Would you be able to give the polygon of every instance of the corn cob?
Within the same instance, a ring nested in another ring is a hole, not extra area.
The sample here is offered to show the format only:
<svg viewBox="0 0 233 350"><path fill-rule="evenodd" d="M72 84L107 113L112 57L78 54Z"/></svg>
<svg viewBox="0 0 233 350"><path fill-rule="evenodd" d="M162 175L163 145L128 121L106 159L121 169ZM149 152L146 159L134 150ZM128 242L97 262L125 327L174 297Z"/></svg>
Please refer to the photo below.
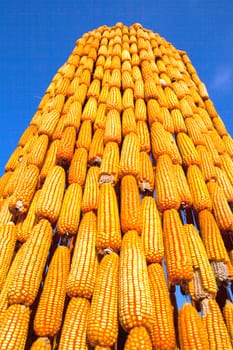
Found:
<svg viewBox="0 0 233 350"><path fill-rule="evenodd" d="M167 86L164 90L165 94L168 107L171 110L177 108L179 108L179 101L176 94L173 89Z"/></svg>
<svg viewBox="0 0 233 350"><path fill-rule="evenodd" d="M37 139L27 159L27 164L32 164L36 166L40 169L42 167L46 152L47 152L48 144L48 139L47 135L43 135L42 133Z"/></svg>
<svg viewBox="0 0 233 350"><path fill-rule="evenodd" d="M125 89L127 90L124 90L122 98L122 109L124 110L130 108L134 108L134 100L133 89L129 88Z"/></svg>
<svg viewBox="0 0 233 350"><path fill-rule="evenodd" d="M112 253L104 256L100 263L99 269L94 290L88 322L87 333L90 345L111 346L116 342L118 334L118 286L119 264L119 255Z"/></svg>
<svg viewBox="0 0 233 350"><path fill-rule="evenodd" d="M21 136L18 142L18 146L24 147L28 141L32 136L36 134L37 130L36 126L32 125L29 125L25 130Z"/></svg>
<svg viewBox="0 0 233 350"><path fill-rule="evenodd" d="M150 331L150 335L152 343L154 349L163 350L171 350L175 349L175 330L173 322L173 312L171 303L169 299L168 290L162 266L157 263L148 265L148 272L149 278L150 288L154 310L153 310L155 317L155 322L152 327Z"/></svg>
<svg viewBox="0 0 233 350"><path fill-rule="evenodd" d="M212 122L214 126L214 127L219 135L220 136L221 136L223 141L224 141L223 138L224 136L228 136L228 132L220 116L216 117L215 116L212 120Z"/></svg>
<svg viewBox="0 0 233 350"><path fill-rule="evenodd" d="M200 280L201 288L207 297L215 297L217 292L215 277L211 268L205 248L201 239L195 227L191 224L185 224L184 229L192 259L192 262L194 271L198 270L200 276ZM196 289L195 281L196 283L195 277L193 281L194 291L194 295L191 294L192 298L197 299L202 297L202 293L199 297L198 293L195 293Z"/></svg>
<svg viewBox="0 0 233 350"><path fill-rule="evenodd" d="M151 100L147 101L147 108L148 122L151 127L154 124L152 123L160 122L162 125L163 121L161 113L161 109L159 104L156 99L149 99Z"/></svg>
<svg viewBox="0 0 233 350"><path fill-rule="evenodd" d="M181 133L185 133L187 130L185 123L185 121L181 113L180 109L174 109L172 110L171 111L171 116L173 121L174 133L176 134Z"/></svg>
<svg viewBox="0 0 233 350"><path fill-rule="evenodd" d="M12 260L16 242L15 227L14 223L12 222L8 222L10 223L0 226L0 290L1 292L3 286Z"/></svg>
<svg viewBox="0 0 233 350"><path fill-rule="evenodd" d="M170 157L172 154L172 149L170 141L169 132L166 131L163 126L160 122L154 122L151 127L151 136L152 152L154 159L160 158L158 157L167 153Z"/></svg>
<svg viewBox="0 0 233 350"><path fill-rule="evenodd" d="M164 107L161 107L161 116L163 121L162 123L164 127L164 129L172 134L174 133L174 126L172 117L170 112L168 108Z"/></svg>
<svg viewBox="0 0 233 350"><path fill-rule="evenodd" d="M136 120L134 110L133 108L128 108L124 110L122 116L122 133L124 137L131 132L136 134L137 133Z"/></svg>
<svg viewBox="0 0 233 350"><path fill-rule="evenodd" d="M63 130L56 154L56 163L62 165L67 165L71 162L73 155L75 145L76 137L76 131L75 127L71 126L67 127L66 126L64 130Z"/></svg>
<svg viewBox="0 0 233 350"><path fill-rule="evenodd" d="M142 192L148 191L153 192L155 187L154 174L152 163L150 159L150 156L145 152L140 152L140 164L138 180L139 187Z"/></svg>
<svg viewBox="0 0 233 350"><path fill-rule="evenodd" d="M60 166L56 165L57 166L52 167L43 185L39 198L38 198L35 211L38 218L47 218L53 225L58 218L60 211L64 192L65 178L65 173L64 169Z"/></svg>
<svg viewBox="0 0 233 350"><path fill-rule="evenodd" d="M5 170L6 172L10 171L14 171L22 160L23 154L23 148L20 146L18 146L13 152L7 162L5 166Z"/></svg>
<svg viewBox="0 0 233 350"><path fill-rule="evenodd" d="M221 137L218 133L216 129L214 127L213 129L208 132L210 133L208 133L214 144L216 149L219 154L224 154L226 150L225 147L225 145Z"/></svg>
<svg viewBox="0 0 233 350"><path fill-rule="evenodd" d="M223 312L224 320L228 331L229 337L230 335L231 344L233 347L233 325L232 321L233 313L233 305L231 301L230 300L226 300L225 307L224 305Z"/></svg>
<svg viewBox="0 0 233 350"><path fill-rule="evenodd" d="M53 141L52 141L47 151L42 168L40 172L39 179L39 180L42 185L49 172L51 168L55 165L56 165L56 160L57 160L56 156L60 140L55 140Z"/></svg>
<svg viewBox="0 0 233 350"><path fill-rule="evenodd" d="M38 183L39 174L39 170L38 167L32 164L29 164L24 172L24 177L19 180L21 180L17 185L13 194L10 199L9 204L9 210L13 213L11 214L23 213L27 212L29 207Z"/></svg>
<svg viewBox="0 0 233 350"><path fill-rule="evenodd" d="M109 110L114 109L120 112L122 108L122 100L121 93L119 88L113 86L113 87L110 88L109 93L107 97L107 105Z"/></svg>
<svg viewBox="0 0 233 350"><path fill-rule="evenodd" d="M61 326L64 305L66 293L66 281L68 276L70 263L70 252L68 248L64 246L58 246L55 251L52 258L45 280L42 292L36 312L34 320L34 329L35 333L39 336L53 336L58 333Z"/></svg>
<svg viewBox="0 0 233 350"><path fill-rule="evenodd" d="M118 110L114 109L107 111L107 117L105 126L104 141L105 143L110 142L115 142L119 144L121 143L121 123L120 114Z"/></svg>
<svg viewBox="0 0 233 350"><path fill-rule="evenodd" d="M216 181L217 179L217 174L216 167L215 167L210 153L206 147L202 145L198 145L196 148L198 152L200 160L200 166L205 182L212 181Z"/></svg>
<svg viewBox="0 0 233 350"><path fill-rule="evenodd" d="M144 97L147 102L150 99L158 99L159 95L158 94L157 86L155 81L152 76L148 76L144 81Z"/></svg>
<svg viewBox="0 0 233 350"><path fill-rule="evenodd" d="M119 148L116 142L108 142L105 147L104 149L103 156L100 168L99 179L99 183L101 184L105 182L107 182L111 183L115 185L118 180L119 166Z"/></svg>
<svg viewBox="0 0 233 350"><path fill-rule="evenodd" d="M74 153L68 172L68 182L69 184L76 183L82 186L84 185L86 177L87 165L88 154L86 149L84 148L77 148Z"/></svg>
<svg viewBox="0 0 233 350"><path fill-rule="evenodd" d="M93 136L88 157L88 161L91 165L100 164L103 156L104 148L104 143L103 139L104 135L104 130L102 129L96 129Z"/></svg>
<svg viewBox="0 0 233 350"><path fill-rule="evenodd" d="M81 121L90 120L92 122L96 121L95 120L95 118L97 111L97 107L98 107L97 103L97 99L94 97L89 97L89 98L85 104L83 110L81 118Z"/></svg>
<svg viewBox="0 0 233 350"><path fill-rule="evenodd" d="M141 349L148 350L152 350L152 346L150 337L145 327L134 327L130 332L127 338L126 342L124 346L124 350L137 350Z"/></svg>
<svg viewBox="0 0 233 350"><path fill-rule="evenodd" d="M224 137L223 135L223 140L225 147L226 151L230 156L232 159L233 155L233 141L230 135L225 135Z"/></svg>
<svg viewBox="0 0 233 350"><path fill-rule="evenodd" d="M36 339L33 343L30 348L30 350L49 350L53 349L51 347L50 341L48 337L40 337Z"/></svg>
<svg viewBox="0 0 233 350"><path fill-rule="evenodd" d="M144 83L142 79L136 79L136 81L134 83L134 97L136 100L136 101L140 99L143 99L144 101Z"/></svg>
<svg viewBox="0 0 233 350"><path fill-rule="evenodd" d="M0 197L6 198L7 194L6 196L5 189L6 188L8 181L9 183L11 176L12 178L13 173L12 171L7 171L9 172L6 172L1 176L0 181Z"/></svg>
<svg viewBox="0 0 233 350"><path fill-rule="evenodd" d="M139 140L140 150L141 151L145 151L149 153L150 153L151 147L150 137L149 132L147 125L148 124L144 121L138 120L137 123L137 132Z"/></svg>
<svg viewBox="0 0 233 350"><path fill-rule="evenodd" d="M169 283L173 284L177 284L184 280L189 281L193 276L192 260L189 249L188 243L185 239L185 234L184 230L178 211L174 209L170 209L163 212L163 226L165 255L165 259L167 270Z"/></svg>
<svg viewBox="0 0 233 350"><path fill-rule="evenodd" d="M96 247L98 251L103 251L106 249L111 249L116 252L118 252L120 248L121 242L121 237L120 220L119 216L117 199L115 191L111 184L107 183L103 183L100 188L98 203L97 228Z"/></svg>
<svg viewBox="0 0 233 350"><path fill-rule="evenodd" d="M71 298L70 302L69 302L65 317L64 323L62 329L61 336L59 344L59 350L73 350L77 349L82 350L86 350L88 349L86 332L87 328L88 315L90 310L90 304L88 300L84 298Z"/></svg>
<svg viewBox="0 0 233 350"><path fill-rule="evenodd" d="M37 295L40 283L41 283L43 271L45 266L48 253L52 238L52 228L50 224L47 220L41 220L33 229L30 237L25 244L25 247L22 254L20 258L16 269L14 272L14 279L11 280L8 289L8 298L10 304L18 303L22 303L27 306L30 306L34 301Z"/></svg>
<svg viewBox="0 0 233 350"><path fill-rule="evenodd" d="M215 109L213 102L212 103L211 99L207 99L206 101L205 99L205 107L208 113L211 118L218 117L217 111Z"/></svg>
<svg viewBox="0 0 233 350"><path fill-rule="evenodd" d="M233 187L228 178L226 172L222 169L218 167L215 167L216 172L217 176L217 182L223 191L226 197L228 202L233 202Z"/></svg>
<svg viewBox="0 0 233 350"><path fill-rule="evenodd" d="M229 179L232 186L233 186L233 162L231 156L226 153L222 155L221 154L222 166L222 167L225 171Z"/></svg>
<svg viewBox="0 0 233 350"><path fill-rule="evenodd" d="M223 350L227 349L232 350L232 348L229 334L228 334L226 326L224 322L222 314L217 303L214 299L205 299L201 302L202 312L202 322L208 336L209 346L209 350Z"/></svg>
<svg viewBox="0 0 233 350"><path fill-rule="evenodd" d="M82 110L82 106L81 102L74 100L70 105L68 109L67 113L65 113L64 123L64 127L73 127L77 130L79 129L81 118ZM64 111L63 112L64 114Z"/></svg>
<svg viewBox="0 0 233 350"><path fill-rule="evenodd" d="M102 87L98 101L100 103L102 103L106 104L107 107L107 101L109 93L109 85L103 83L105 82L102 82L102 83Z"/></svg>
<svg viewBox="0 0 233 350"><path fill-rule="evenodd" d="M187 130L189 136L193 142L195 146L201 145L205 145L205 139L204 139L202 131L194 118L190 118L190 117L185 119L185 123Z"/></svg>
<svg viewBox="0 0 233 350"><path fill-rule="evenodd" d="M211 198L208 191L207 185L206 185L202 174L200 169L197 165L193 164L195 165L190 165L187 170L187 179L190 190L192 197L193 205L194 209L198 212L202 210L207 209L211 211L213 199L211 201Z"/></svg>
<svg viewBox="0 0 233 350"><path fill-rule="evenodd" d="M90 149L92 138L92 124L90 120L84 120L81 125L80 130L79 128L78 138L76 142L76 147L79 148L85 148L88 152Z"/></svg>
<svg viewBox="0 0 233 350"><path fill-rule="evenodd" d="M68 236L76 234L78 229L80 217L81 205L82 193L82 189L80 185L76 183L73 183L67 187L64 197L60 213L58 218L57 225L57 231L59 235L68 235Z"/></svg>
<svg viewBox="0 0 233 350"><path fill-rule="evenodd" d="M135 115L136 121L147 121L147 111L146 104L144 100L145 99L140 98L135 101Z"/></svg>
<svg viewBox="0 0 233 350"><path fill-rule="evenodd" d="M123 71L122 74L122 88L125 90L129 88L132 89L134 89L134 83L131 73L128 71Z"/></svg>
<svg viewBox="0 0 233 350"><path fill-rule="evenodd" d="M70 83L70 79L69 79L65 77L63 77L59 78L56 82L55 87L55 94L64 94L64 97L67 93L69 88Z"/></svg>
<svg viewBox="0 0 233 350"><path fill-rule="evenodd" d="M4 316L1 321L0 330L0 348L3 350L24 350L28 332L29 323L30 315L30 311L28 307L21 305L16 304L11 306L5 311Z"/></svg>
<svg viewBox="0 0 233 350"><path fill-rule="evenodd" d="M14 192L18 184L20 184L22 178L23 179L24 179L26 171L27 171L28 167L26 163L26 161L22 161L12 174L3 192L3 197L6 198L11 196Z"/></svg>
<svg viewBox="0 0 233 350"><path fill-rule="evenodd" d="M91 211L84 214L81 221L79 228L72 259L70 272L68 278L66 287L67 293L70 297L74 296L78 296L88 298L92 296L96 278L98 266L98 261L95 249L96 237L96 215Z"/></svg>
<svg viewBox="0 0 233 350"><path fill-rule="evenodd" d="M220 230L232 230L233 226L233 214L222 189L221 188L217 183L209 182L207 186L212 200L213 206L213 211L215 218L216 221Z"/></svg>
<svg viewBox="0 0 233 350"><path fill-rule="evenodd" d="M183 133L178 133L177 136L177 141L178 147L182 157L183 163L185 166L194 165L192 164L200 165L200 161L199 156L195 147L192 140L191 139L187 134Z"/></svg>
<svg viewBox="0 0 233 350"><path fill-rule="evenodd" d="M183 97L183 98L179 100L179 104L182 115L184 119L190 117L192 117L193 113L192 109L188 101L187 96Z"/></svg>
<svg viewBox="0 0 233 350"><path fill-rule="evenodd" d="M196 309L190 304L186 302L181 308L179 312L178 321L179 343L180 341L181 350L190 350L194 349L199 350L205 349L208 350L209 346L208 337L206 331L203 327L201 319Z"/></svg>
<svg viewBox="0 0 233 350"><path fill-rule="evenodd" d="M205 139L206 145L207 148L211 155L215 166L222 166L222 158L218 153L216 148L209 134L208 133L204 133L203 135Z"/></svg>
<svg viewBox="0 0 233 350"><path fill-rule="evenodd" d="M107 121L107 115L106 113L107 107L106 103L99 103L94 124L94 129L96 130L98 128L105 129L106 119Z"/></svg>
<svg viewBox="0 0 233 350"><path fill-rule="evenodd" d="M163 211L167 209L179 209L180 205L180 197L177 190L177 185L175 177L174 177L172 160L169 155L165 154L159 157L156 164L155 182L156 192L156 201L159 211Z"/></svg>
<svg viewBox="0 0 233 350"><path fill-rule="evenodd" d="M119 170L120 176L131 175L138 177L139 173L140 165L140 151L139 140L137 135L133 133L130 133L125 136L122 146L120 159Z"/></svg>
<svg viewBox="0 0 233 350"><path fill-rule="evenodd" d="M120 69L116 69L116 68L112 70L109 85L111 87L121 88L121 73Z"/></svg>
<svg viewBox="0 0 233 350"><path fill-rule="evenodd" d="M159 213L154 200L152 197L145 196L142 201L142 232L141 236L142 242L144 248L144 252L147 262L148 263L161 262L163 258L164 254L163 235L161 221Z"/></svg>
<svg viewBox="0 0 233 350"><path fill-rule="evenodd" d="M181 165L179 164L173 164L173 170L175 178L177 189L178 194L180 198L181 207L184 208L191 207L192 203L192 197L190 191L185 174L183 169Z"/></svg>
<svg viewBox="0 0 233 350"><path fill-rule="evenodd" d="M124 236L122 242L122 246L120 254L119 286L119 319L122 327L127 331L128 331L134 327L143 326L150 329L154 321L154 318L152 302L150 291L148 274L147 270L146 261L143 251L143 247L139 236L136 231L132 230L127 232Z"/></svg>
<svg viewBox="0 0 233 350"><path fill-rule="evenodd" d="M58 122L52 135L52 140L60 140L62 136L63 131L65 127L64 123L65 121L65 114L63 114L58 121Z"/></svg>
<svg viewBox="0 0 233 350"><path fill-rule="evenodd" d="M121 183L121 208L120 212L121 228L125 234L128 230L136 230L140 235L141 231L141 226L142 226L140 209L141 205L140 201L139 192L136 180L133 176L127 175L122 178Z"/></svg>
<svg viewBox="0 0 233 350"><path fill-rule="evenodd" d="M88 171L86 179L84 191L82 200L82 204L81 206L82 212L86 212L92 210L97 210L98 205L99 189L99 182L98 184L99 174L100 170L99 167L93 166L91 166Z"/></svg>
<svg viewBox="0 0 233 350"><path fill-rule="evenodd" d="M41 123L38 129L38 133L39 135L44 134L48 136L50 138L52 138L54 130L55 130L57 124L60 117L60 112L55 109L54 109L49 112L45 112L42 114Z"/></svg>

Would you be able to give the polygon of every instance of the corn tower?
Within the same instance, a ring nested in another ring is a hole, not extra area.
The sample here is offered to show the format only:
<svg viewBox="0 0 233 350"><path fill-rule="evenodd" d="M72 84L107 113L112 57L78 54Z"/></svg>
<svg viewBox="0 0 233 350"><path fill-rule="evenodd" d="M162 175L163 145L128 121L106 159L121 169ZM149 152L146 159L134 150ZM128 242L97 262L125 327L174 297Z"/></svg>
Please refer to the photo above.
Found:
<svg viewBox="0 0 233 350"><path fill-rule="evenodd" d="M190 60L185 52L177 49L163 38L138 24L128 26L118 23L114 27L102 26L83 35L66 61L55 74L30 122L5 166L5 171L0 180L0 350L7 350L85 350L89 349L98 350L233 350L233 308L231 287L233 276L233 141ZM184 302L178 307L178 297Z"/></svg>

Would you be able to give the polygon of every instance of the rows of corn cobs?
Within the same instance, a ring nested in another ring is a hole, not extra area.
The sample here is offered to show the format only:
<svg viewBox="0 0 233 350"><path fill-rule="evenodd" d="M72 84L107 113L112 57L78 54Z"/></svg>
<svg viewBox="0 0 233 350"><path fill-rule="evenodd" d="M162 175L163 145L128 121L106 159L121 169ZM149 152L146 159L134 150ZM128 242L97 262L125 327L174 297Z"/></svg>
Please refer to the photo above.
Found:
<svg viewBox="0 0 233 350"><path fill-rule="evenodd" d="M233 230L233 142L196 71L186 53L176 49L163 38L138 24L128 26L118 23L112 27L103 26L86 34L80 39L64 65L57 71L28 127L23 134L8 161L0 181L0 349L68 349L154 349L158 350L187 349L233 349L233 306L231 299L233 248L232 234Z"/></svg>

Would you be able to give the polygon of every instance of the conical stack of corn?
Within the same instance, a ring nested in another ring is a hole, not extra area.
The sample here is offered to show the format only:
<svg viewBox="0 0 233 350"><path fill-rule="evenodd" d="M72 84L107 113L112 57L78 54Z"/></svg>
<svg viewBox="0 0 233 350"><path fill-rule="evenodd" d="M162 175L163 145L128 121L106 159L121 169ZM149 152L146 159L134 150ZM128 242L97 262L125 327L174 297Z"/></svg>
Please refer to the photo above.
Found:
<svg viewBox="0 0 233 350"><path fill-rule="evenodd" d="M190 60L185 52L177 49L163 38L138 24L128 26L118 23L112 27L104 26L83 35L66 61L56 73L30 122L5 166L5 172L0 179L0 349L57 349L62 350L103 349L154 349L158 350L231 349L233 344L231 290L233 274L233 215L232 211L233 193L233 141ZM177 306L178 297L187 300L181 308Z"/></svg>

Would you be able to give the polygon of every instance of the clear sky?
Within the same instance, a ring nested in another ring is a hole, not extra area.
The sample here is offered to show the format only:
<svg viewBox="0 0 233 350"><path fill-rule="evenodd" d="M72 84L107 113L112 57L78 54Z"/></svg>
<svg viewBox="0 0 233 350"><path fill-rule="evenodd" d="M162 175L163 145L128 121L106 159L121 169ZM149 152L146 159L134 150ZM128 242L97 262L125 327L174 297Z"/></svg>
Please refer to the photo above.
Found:
<svg viewBox="0 0 233 350"><path fill-rule="evenodd" d="M75 45L75 41L85 33L105 24L111 26L118 22L128 25L138 22L147 28L157 32L177 48L187 51L189 56L201 79L207 86L209 94L219 114L224 121L229 132L233 137L233 0L177 0L173 1L167 0L117 0L113 1L101 0L62 0L46 1L42 0L8 1L2 0L0 15L0 69L1 73L0 96L0 116L1 120L0 137L0 176L4 171L4 166L10 155L17 145L18 139L28 125L36 109L39 102L57 69L65 62Z"/></svg>

